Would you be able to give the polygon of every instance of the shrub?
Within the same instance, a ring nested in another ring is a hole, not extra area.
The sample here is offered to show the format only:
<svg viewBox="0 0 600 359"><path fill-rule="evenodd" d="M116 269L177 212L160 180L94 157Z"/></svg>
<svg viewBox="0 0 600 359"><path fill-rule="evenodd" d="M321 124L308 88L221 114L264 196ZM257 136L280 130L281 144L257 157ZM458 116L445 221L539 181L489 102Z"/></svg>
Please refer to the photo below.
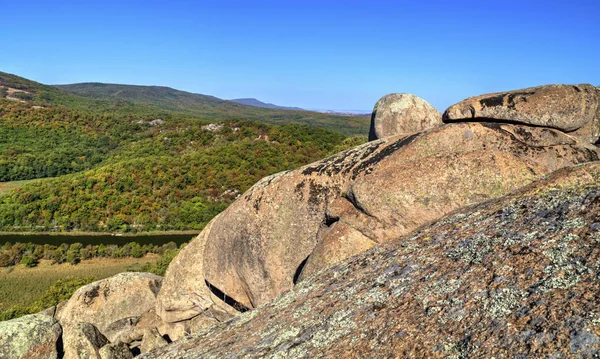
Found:
<svg viewBox="0 0 600 359"><path fill-rule="evenodd" d="M0 256L0 267L7 267L13 265L11 258L8 254L4 253L1 253Z"/></svg>
<svg viewBox="0 0 600 359"><path fill-rule="evenodd" d="M29 268L31 268L37 266L38 263L36 259L35 259L30 255L25 255L21 258L20 263L21 264L22 264Z"/></svg>

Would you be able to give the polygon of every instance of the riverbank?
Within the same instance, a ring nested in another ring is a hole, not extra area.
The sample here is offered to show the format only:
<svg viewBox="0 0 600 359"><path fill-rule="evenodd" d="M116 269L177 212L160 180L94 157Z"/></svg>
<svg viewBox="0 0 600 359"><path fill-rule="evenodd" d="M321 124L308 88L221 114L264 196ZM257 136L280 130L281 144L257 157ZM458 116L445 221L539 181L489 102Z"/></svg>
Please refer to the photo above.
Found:
<svg viewBox="0 0 600 359"><path fill-rule="evenodd" d="M154 232L130 233L111 233L89 232L0 232L0 244L8 242L13 243L17 242L38 244L42 245L46 244L59 245L63 243L69 244L78 243L85 245L89 244L96 245L100 244L111 245L124 245L131 242L135 242L141 245L147 244L162 245L171 242L175 242L178 246L189 241L193 238L198 235L199 231L172 231Z"/></svg>
<svg viewBox="0 0 600 359"><path fill-rule="evenodd" d="M129 237L157 236L180 235L198 235L201 230L186 230L184 231L163 231L141 232L134 233L130 232L121 233L119 232L89 232L81 231L59 232L6 232L0 231L0 236L15 235L31 236L35 235L56 236L106 236Z"/></svg>

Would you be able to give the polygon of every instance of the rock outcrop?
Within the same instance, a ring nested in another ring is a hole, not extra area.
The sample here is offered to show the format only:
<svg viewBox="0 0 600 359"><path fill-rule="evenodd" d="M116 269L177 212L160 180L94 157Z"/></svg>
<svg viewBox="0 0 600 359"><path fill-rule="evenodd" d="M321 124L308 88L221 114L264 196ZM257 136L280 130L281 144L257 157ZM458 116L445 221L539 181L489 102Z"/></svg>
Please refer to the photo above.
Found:
<svg viewBox="0 0 600 359"><path fill-rule="evenodd" d="M92 283L78 289L57 314L57 318L63 327L73 326L81 322L90 323L112 342L120 336L134 328L141 316L156 306L156 297L161 285L162 277L147 273L121 273L109 278Z"/></svg>
<svg viewBox="0 0 600 359"><path fill-rule="evenodd" d="M62 341L65 354L63 359L101 359L99 352L100 349L109 343L107 338L103 334L99 332L97 328L91 324L87 323L78 323L66 327L63 333Z"/></svg>
<svg viewBox="0 0 600 359"><path fill-rule="evenodd" d="M214 220L171 262L158 297L157 314L168 323L184 320L203 314L208 308L223 307L223 299L243 310L264 304L292 287L302 264L317 247L319 228L339 222L341 231L329 230L327 246L344 240L333 235L352 235L351 242L369 243L361 235L376 243L381 243L409 232L422 225L463 206L502 196L542 176L562 167L598 159L598 148L555 129L495 123L459 123L447 125L408 137L400 136L374 141L296 170L277 174L261 180ZM331 258L309 259L312 273L354 252L343 250Z"/></svg>
<svg viewBox="0 0 600 359"><path fill-rule="evenodd" d="M586 84L578 85L549 85L529 88L499 93L494 93L472 97L462 101L448 108L443 115L444 122L481 120L482 121L502 121L554 128L567 132L571 132L591 143L595 143L600 138L600 94L592 85Z"/></svg>
<svg viewBox="0 0 600 359"><path fill-rule="evenodd" d="M53 318L49 316L41 314L33 314L6 321L0 322L0 358L15 359L57 359L62 352L59 352L59 341L62 333L62 329L58 322Z"/></svg>
<svg viewBox="0 0 600 359"><path fill-rule="evenodd" d="M189 337L141 357L146 359L157 358L355 358L468 358L590 358L600 356L600 265L600 164L592 163L561 170L544 180L535 183L508 196L458 211L409 235L386 243L334 266L304 281L280 298L222 324L218 324Z"/></svg>
<svg viewBox="0 0 600 359"><path fill-rule="evenodd" d="M393 136L402 135L407 136L433 128L438 127L442 125L442 114L430 104L424 100L412 94L388 94L381 98L375 105L372 113L369 137L369 141Z"/></svg>

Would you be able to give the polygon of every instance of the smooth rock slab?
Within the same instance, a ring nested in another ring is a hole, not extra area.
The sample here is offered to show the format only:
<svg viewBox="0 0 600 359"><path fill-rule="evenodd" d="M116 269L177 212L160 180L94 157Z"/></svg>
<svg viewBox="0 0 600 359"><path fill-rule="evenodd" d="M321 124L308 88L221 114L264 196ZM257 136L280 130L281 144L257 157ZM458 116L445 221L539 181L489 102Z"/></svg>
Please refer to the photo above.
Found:
<svg viewBox="0 0 600 359"><path fill-rule="evenodd" d="M567 132L578 130L576 134L591 143L595 143L600 135L600 117L598 116L600 108L600 96L594 87L588 84L572 85L564 85L548 85L498 93L494 93L471 97L449 107L443 114L443 122L482 120L487 121L502 121L554 128Z"/></svg>
<svg viewBox="0 0 600 359"><path fill-rule="evenodd" d="M399 135L403 135L407 136L433 128L438 127L442 125L442 114L430 104L424 100L412 94L389 94L382 97L375 105L372 113L369 137L369 141Z"/></svg>
<svg viewBox="0 0 600 359"><path fill-rule="evenodd" d="M6 321L0 322L0 358L5 359L57 359L59 354L57 344L62 333L61 327L57 321L50 316L39 314L33 314Z"/></svg>

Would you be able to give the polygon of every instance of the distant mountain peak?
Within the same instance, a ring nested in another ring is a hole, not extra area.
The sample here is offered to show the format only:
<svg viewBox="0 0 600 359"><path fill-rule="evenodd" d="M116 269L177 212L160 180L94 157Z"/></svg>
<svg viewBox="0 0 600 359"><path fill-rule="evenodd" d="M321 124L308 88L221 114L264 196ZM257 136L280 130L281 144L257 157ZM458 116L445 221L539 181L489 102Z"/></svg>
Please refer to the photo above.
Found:
<svg viewBox="0 0 600 359"><path fill-rule="evenodd" d="M255 98L241 98L237 99L232 99L231 101L250 106L266 108L278 109L287 110L304 110L304 109L297 107L288 107L275 105L270 103L266 103L259 100Z"/></svg>

